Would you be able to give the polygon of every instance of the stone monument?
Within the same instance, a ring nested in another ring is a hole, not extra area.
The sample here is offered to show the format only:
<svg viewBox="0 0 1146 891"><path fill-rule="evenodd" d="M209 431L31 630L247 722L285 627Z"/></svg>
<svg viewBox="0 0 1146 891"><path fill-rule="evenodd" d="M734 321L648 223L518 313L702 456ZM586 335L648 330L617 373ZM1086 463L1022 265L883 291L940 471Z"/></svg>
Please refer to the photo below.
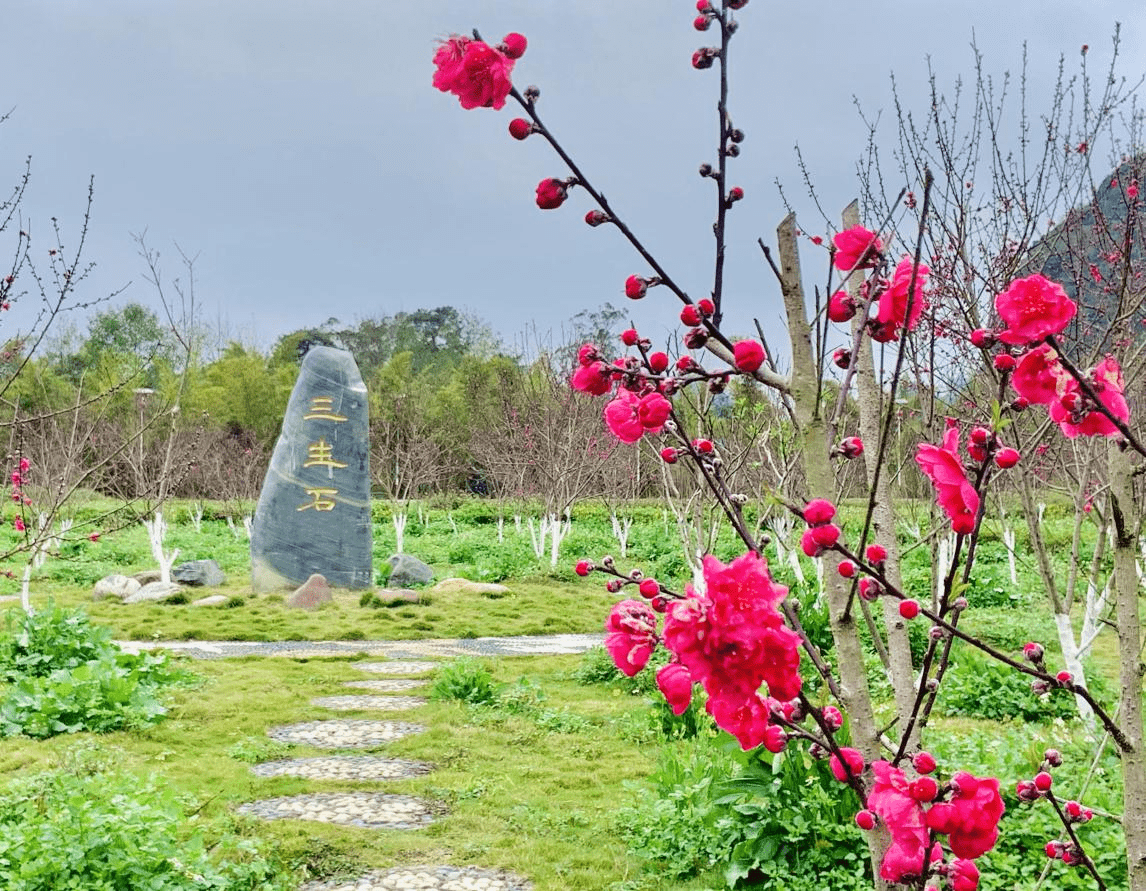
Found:
<svg viewBox="0 0 1146 891"><path fill-rule="evenodd" d="M313 347L306 355L288 405L283 424L259 498L251 530L252 587L256 593L296 588L315 574L322 574L332 587L360 589L373 587L367 392L351 353L327 347Z"/></svg>

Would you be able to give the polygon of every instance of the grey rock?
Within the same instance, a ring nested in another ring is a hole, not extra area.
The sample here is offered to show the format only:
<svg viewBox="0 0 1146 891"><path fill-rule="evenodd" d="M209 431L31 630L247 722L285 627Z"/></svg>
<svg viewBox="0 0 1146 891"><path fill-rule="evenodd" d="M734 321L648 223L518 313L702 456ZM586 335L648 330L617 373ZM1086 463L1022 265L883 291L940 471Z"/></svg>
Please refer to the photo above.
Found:
<svg viewBox="0 0 1146 891"><path fill-rule="evenodd" d="M229 599L226 595L218 594L205 597L192 602L190 605L196 607L208 607L221 606L227 603Z"/></svg>
<svg viewBox="0 0 1146 891"><path fill-rule="evenodd" d="M281 430L261 492L251 530L252 588L257 593L288 589L303 583L313 574L322 574L334 588L367 589L373 585L371 534L367 391L351 353L327 347L314 347L307 353L288 405Z"/></svg>
<svg viewBox="0 0 1146 891"><path fill-rule="evenodd" d="M450 593L493 594L508 594L510 589L503 585L495 583L474 582L463 578L446 578L435 584L431 590L438 593Z"/></svg>
<svg viewBox="0 0 1146 891"><path fill-rule="evenodd" d="M205 559L204 560L188 561L172 568L171 575L174 580L186 585L212 587L221 585L226 582L226 576L214 559Z"/></svg>
<svg viewBox="0 0 1146 891"><path fill-rule="evenodd" d="M332 602L333 598L331 589L326 579L320 574L314 574L287 599L285 603L287 607L313 610L326 603Z"/></svg>
<svg viewBox="0 0 1146 891"><path fill-rule="evenodd" d="M145 570L135 573L132 577L141 585L145 585L161 580L161 572L156 568L151 570Z"/></svg>
<svg viewBox="0 0 1146 891"><path fill-rule="evenodd" d="M155 581L144 585L136 592L123 600L122 603L126 605L149 602L163 602L177 595L185 596L185 590L183 586L174 582Z"/></svg>
<svg viewBox="0 0 1146 891"><path fill-rule="evenodd" d="M122 600L137 592L141 588L141 583L132 577L116 574L111 574L97 581L93 587L92 598L96 601L111 598Z"/></svg>
<svg viewBox="0 0 1146 891"><path fill-rule="evenodd" d="M383 603L387 605L394 605L402 603L419 603L422 598L422 592L417 590L401 588L400 589L385 588L376 590L375 596Z"/></svg>
<svg viewBox="0 0 1146 891"><path fill-rule="evenodd" d="M433 580L433 569L415 557L405 554L395 554L388 558L388 562L391 567L391 573L388 580L388 584L397 587L405 587L418 584L425 584Z"/></svg>

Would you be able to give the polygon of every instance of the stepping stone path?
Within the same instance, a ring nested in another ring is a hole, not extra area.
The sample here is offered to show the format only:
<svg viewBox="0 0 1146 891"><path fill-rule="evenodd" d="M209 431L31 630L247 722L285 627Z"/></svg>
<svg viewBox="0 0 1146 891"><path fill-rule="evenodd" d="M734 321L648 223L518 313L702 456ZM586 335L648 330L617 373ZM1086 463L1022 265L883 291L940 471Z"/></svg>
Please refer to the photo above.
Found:
<svg viewBox="0 0 1146 891"><path fill-rule="evenodd" d="M427 681L412 679L375 679L371 680L353 681L345 682L343 686L354 688L365 689L377 692L401 692L425 686Z"/></svg>
<svg viewBox="0 0 1146 891"><path fill-rule="evenodd" d="M265 777L278 776L293 776L321 780L378 780L401 779L425 775L434 768L429 763L400 759L391 759L375 756L328 756L322 757L271 761L253 765L251 769L256 775Z"/></svg>
<svg viewBox="0 0 1146 891"><path fill-rule="evenodd" d="M309 793L268 799L242 804L237 811L267 820L285 819L308 820L370 829L415 830L429 826L441 810L437 806L412 796L372 792ZM531 891L533 885L526 879L501 870L439 865L378 869L356 878L310 882L299 891ZM321 757L277 760L251 766L252 772L261 777L294 776L317 780L354 781L380 781L426 775L433 766L422 762L368 755L333 755ZM299 723L268 729L268 736L280 741L333 749L371 748L425 730L424 726L408 722L334 719ZM423 697L404 695L346 695L315 698L311 704L326 709L396 711L416 708L426 703ZM361 662L354 665L362 671L384 675L416 675L430 673L438 663L426 661L398 660L389 662ZM371 680L347 682L346 686L382 693L396 693L425 685L425 681L388 677Z"/></svg>
<svg viewBox="0 0 1146 891"><path fill-rule="evenodd" d="M307 722L273 728L267 731L270 737L279 741L332 749L349 748L372 748L425 730L424 726L407 722L364 720L331 720Z"/></svg>
<svg viewBox="0 0 1146 891"><path fill-rule="evenodd" d="M427 866L423 867L401 867L369 873L357 879L313 882L303 886L299 891L412 891L424 889L428 891L529 891L531 884L521 878L502 871L469 867Z"/></svg>
<svg viewBox="0 0 1146 891"><path fill-rule="evenodd" d="M326 709L347 711L352 710L363 710L396 711L413 709L425 704L427 700L423 697L411 696L351 695L340 695L312 699L311 704Z"/></svg>
<svg viewBox="0 0 1146 891"><path fill-rule="evenodd" d="M390 675L426 674L436 668L438 663L426 661L395 661L382 663L368 662L353 663L353 667L369 672Z"/></svg>

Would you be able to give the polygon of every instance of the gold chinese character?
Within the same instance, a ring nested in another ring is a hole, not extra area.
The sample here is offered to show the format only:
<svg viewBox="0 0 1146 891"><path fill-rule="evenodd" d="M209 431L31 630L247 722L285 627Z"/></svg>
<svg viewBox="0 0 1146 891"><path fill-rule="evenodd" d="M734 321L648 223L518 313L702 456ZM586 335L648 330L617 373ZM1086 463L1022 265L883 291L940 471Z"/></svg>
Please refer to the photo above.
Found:
<svg viewBox="0 0 1146 891"><path fill-rule="evenodd" d="M312 398L309 413L304 416L304 420L321 419L342 422L347 420L346 416L339 415L334 412L333 405L333 397L324 397L320 396Z"/></svg>
<svg viewBox="0 0 1146 891"><path fill-rule="evenodd" d="M331 468L346 468L348 464L335 461L332 456L332 446L326 442L323 437L316 442L308 444L308 451L307 460L303 463L303 467L320 466Z"/></svg>
<svg viewBox="0 0 1146 891"><path fill-rule="evenodd" d="M333 510L336 503L330 496L338 494L338 490L331 488L309 488L305 490L307 494L313 497L313 502L302 504L296 510L301 511L312 508L318 511L324 512Z"/></svg>

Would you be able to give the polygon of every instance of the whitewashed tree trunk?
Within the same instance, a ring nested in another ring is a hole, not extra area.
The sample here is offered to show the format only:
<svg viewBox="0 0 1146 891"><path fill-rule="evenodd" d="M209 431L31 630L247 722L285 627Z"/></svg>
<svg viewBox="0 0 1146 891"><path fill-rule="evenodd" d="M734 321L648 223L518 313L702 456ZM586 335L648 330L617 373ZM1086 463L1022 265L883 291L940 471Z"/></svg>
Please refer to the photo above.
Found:
<svg viewBox="0 0 1146 891"><path fill-rule="evenodd" d="M610 517L613 533L618 542L621 557L626 559L629 536L633 523L632 518L618 518L615 511L611 511Z"/></svg>
<svg viewBox="0 0 1146 891"><path fill-rule="evenodd" d="M1008 555L1008 559L1011 585L1018 586L1018 579L1015 548L1016 544L1016 534L1014 529L1006 525L1003 530L1003 539Z"/></svg>
<svg viewBox="0 0 1146 891"><path fill-rule="evenodd" d="M160 511L156 511L152 520L143 519L143 523L147 531L153 556L159 567L161 582L171 583L171 569L179 553L178 547L169 553L164 551L163 544L167 529L166 524Z"/></svg>
<svg viewBox="0 0 1146 891"><path fill-rule="evenodd" d="M566 519L561 520L555 515L550 515L550 562L551 568L556 568L559 561L559 549L562 542L571 529L571 519L566 511Z"/></svg>
<svg viewBox="0 0 1146 891"><path fill-rule="evenodd" d="M530 537L531 546L535 555L539 561L543 558L545 551L545 543L548 532L548 516L544 516L535 523L532 517L527 518L527 525Z"/></svg>
<svg viewBox="0 0 1146 891"><path fill-rule="evenodd" d="M1075 683L1086 686L1086 677L1081 659L1083 654L1075 639L1069 615L1056 613L1054 617L1065 668L1070 672ZM1092 708L1083 698L1076 696L1076 704L1081 718L1089 733L1094 731L1095 717Z"/></svg>
<svg viewBox="0 0 1146 891"><path fill-rule="evenodd" d="M515 530L516 534L520 535L522 530L522 518L520 514L514 514L513 521L514 519Z"/></svg>
<svg viewBox="0 0 1146 891"><path fill-rule="evenodd" d="M400 554L404 553L404 532L407 523L408 515L406 509L392 512L392 522L394 527L396 539L396 553Z"/></svg>
<svg viewBox="0 0 1146 891"><path fill-rule="evenodd" d="M447 513L447 519L450 526L452 530L453 535L456 536L458 535L458 528L456 523L452 515L452 510Z"/></svg>
<svg viewBox="0 0 1146 891"><path fill-rule="evenodd" d="M503 516L499 516L496 523L497 533L497 539L499 544L504 543L504 531L505 521Z"/></svg>
<svg viewBox="0 0 1146 891"><path fill-rule="evenodd" d="M252 530L253 518L249 514L243 517L243 525L247 539L251 539L252 535Z"/></svg>
<svg viewBox="0 0 1146 891"><path fill-rule="evenodd" d="M196 502L189 513L192 525L197 534L202 532L202 521L204 513L204 508L202 502Z"/></svg>
<svg viewBox="0 0 1146 891"><path fill-rule="evenodd" d="M21 598L21 605L25 613L30 614L33 612L30 600L30 578L32 569L30 560L25 566L22 579Z"/></svg>

